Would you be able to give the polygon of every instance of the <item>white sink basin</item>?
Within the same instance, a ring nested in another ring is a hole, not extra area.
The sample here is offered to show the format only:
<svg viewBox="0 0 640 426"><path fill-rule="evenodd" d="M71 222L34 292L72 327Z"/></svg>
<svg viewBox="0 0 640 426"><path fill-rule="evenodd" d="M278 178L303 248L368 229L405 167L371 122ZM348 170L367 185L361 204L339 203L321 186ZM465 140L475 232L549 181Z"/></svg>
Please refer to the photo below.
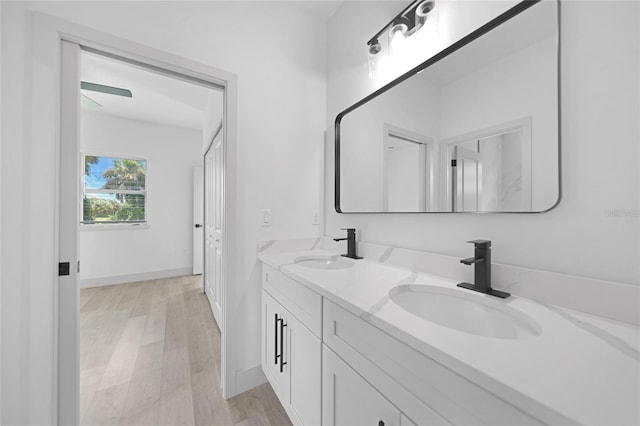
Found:
<svg viewBox="0 0 640 426"><path fill-rule="evenodd" d="M353 264L339 258L339 256L319 256L315 257L305 257L297 258L294 262L298 265L310 268L327 270L342 269L351 268Z"/></svg>
<svg viewBox="0 0 640 426"><path fill-rule="evenodd" d="M391 289L389 293L391 300L405 310L419 317L439 325L467 333L493 338L510 339L521 339L530 338L540 335L541 331L540 326L531 318L507 305L504 299L494 299L490 296L479 295L469 291L453 289L427 285L401 285Z"/></svg>

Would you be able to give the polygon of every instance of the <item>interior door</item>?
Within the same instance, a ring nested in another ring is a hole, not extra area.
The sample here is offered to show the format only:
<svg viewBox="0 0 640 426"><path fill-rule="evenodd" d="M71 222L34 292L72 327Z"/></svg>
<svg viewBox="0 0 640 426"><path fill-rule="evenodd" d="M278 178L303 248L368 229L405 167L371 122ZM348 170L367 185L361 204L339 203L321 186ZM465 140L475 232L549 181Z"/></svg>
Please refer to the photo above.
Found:
<svg viewBox="0 0 640 426"><path fill-rule="evenodd" d="M79 195L80 185L79 167L80 113L80 46L66 41L61 42L61 52L62 75L61 82L60 152L59 211L59 241L58 316L58 374L57 381L58 425L79 424L79 339L78 234L80 215Z"/></svg>
<svg viewBox="0 0 640 426"><path fill-rule="evenodd" d="M220 129L215 136L209 149L205 155L205 233L206 237L205 248L205 290L211 306L215 320L222 329L223 273L223 261L224 185L224 138Z"/></svg>
<svg viewBox="0 0 640 426"><path fill-rule="evenodd" d="M394 212L426 212L431 201L431 194L430 159L429 138L401 128L392 128L385 123L383 162L383 211Z"/></svg>
<svg viewBox="0 0 640 426"><path fill-rule="evenodd" d="M203 273L203 249L204 245L203 220L203 212L204 184L203 167L195 167L193 175L194 182L193 185L193 265L193 275L198 275Z"/></svg>
<svg viewBox="0 0 640 426"><path fill-rule="evenodd" d="M421 144L407 141L396 137L395 145L387 147L386 154L386 182L387 206L386 211L395 212L409 212L424 211L425 199L424 182L423 178L425 173L425 163L423 158Z"/></svg>

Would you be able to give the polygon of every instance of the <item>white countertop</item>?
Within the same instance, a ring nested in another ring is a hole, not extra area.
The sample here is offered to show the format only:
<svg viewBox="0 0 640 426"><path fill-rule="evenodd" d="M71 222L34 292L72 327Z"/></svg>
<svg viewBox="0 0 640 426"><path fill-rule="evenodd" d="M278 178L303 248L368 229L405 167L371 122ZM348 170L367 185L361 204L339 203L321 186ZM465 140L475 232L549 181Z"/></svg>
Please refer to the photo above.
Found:
<svg viewBox="0 0 640 426"><path fill-rule="evenodd" d="M548 409L575 423L593 425L640 425L640 331L638 327L545 305L516 296L500 299L458 288L453 280L366 260L341 259L353 263L353 267L330 270L308 268L294 263L297 258L304 256L331 256L337 254L322 250L259 255L259 259L372 324L511 403L535 415L541 415L540 410ZM401 284L438 286L499 301L535 320L541 328L540 336L516 340L485 337L459 331L430 322L406 311L389 298L389 290Z"/></svg>

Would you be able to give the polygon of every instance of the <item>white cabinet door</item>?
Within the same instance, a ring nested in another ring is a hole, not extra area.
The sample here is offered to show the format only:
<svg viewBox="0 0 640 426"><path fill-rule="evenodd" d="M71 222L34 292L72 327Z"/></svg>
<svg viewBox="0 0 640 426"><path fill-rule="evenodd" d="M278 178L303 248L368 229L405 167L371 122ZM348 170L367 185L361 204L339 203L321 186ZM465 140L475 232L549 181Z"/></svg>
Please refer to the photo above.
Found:
<svg viewBox="0 0 640 426"><path fill-rule="evenodd" d="M315 335L265 291L263 291L263 345L262 364L263 370L283 406L291 418L292 422L297 425L312 426L321 425L321 342Z"/></svg>
<svg viewBox="0 0 640 426"><path fill-rule="evenodd" d="M263 312L262 327L263 345L262 364L263 370L278 397L283 405L287 405L290 398L289 373L289 367L286 360L288 358L286 353L287 343L287 329L288 325L284 317L286 312L282 306L278 303L267 293L263 291Z"/></svg>
<svg viewBox="0 0 640 426"><path fill-rule="evenodd" d="M322 425L327 426L399 426L401 412L387 400L350 367L323 344L323 373Z"/></svg>
<svg viewBox="0 0 640 426"><path fill-rule="evenodd" d="M287 312L288 346L286 353L286 361L289 368L290 382L290 406L295 415L294 423L298 420L302 426L319 426L321 418L321 342L312 332L303 325L291 314Z"/></svg>

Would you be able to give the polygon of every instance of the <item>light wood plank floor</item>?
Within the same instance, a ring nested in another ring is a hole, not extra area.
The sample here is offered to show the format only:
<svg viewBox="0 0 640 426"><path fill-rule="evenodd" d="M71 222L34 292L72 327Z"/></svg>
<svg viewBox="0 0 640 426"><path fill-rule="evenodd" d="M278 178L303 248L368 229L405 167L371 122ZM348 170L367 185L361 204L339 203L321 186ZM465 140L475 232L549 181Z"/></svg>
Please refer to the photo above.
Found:
<svg viewBox="0 0 640 426"><path fill-rule="evenodd" d="M80 291L80 405L81 425L235 425L240 426L292 425L268 383L225 401L222 397L220 386L220 334L205 296L200 289L200 277L189 276L85 289Z"/></svg>

